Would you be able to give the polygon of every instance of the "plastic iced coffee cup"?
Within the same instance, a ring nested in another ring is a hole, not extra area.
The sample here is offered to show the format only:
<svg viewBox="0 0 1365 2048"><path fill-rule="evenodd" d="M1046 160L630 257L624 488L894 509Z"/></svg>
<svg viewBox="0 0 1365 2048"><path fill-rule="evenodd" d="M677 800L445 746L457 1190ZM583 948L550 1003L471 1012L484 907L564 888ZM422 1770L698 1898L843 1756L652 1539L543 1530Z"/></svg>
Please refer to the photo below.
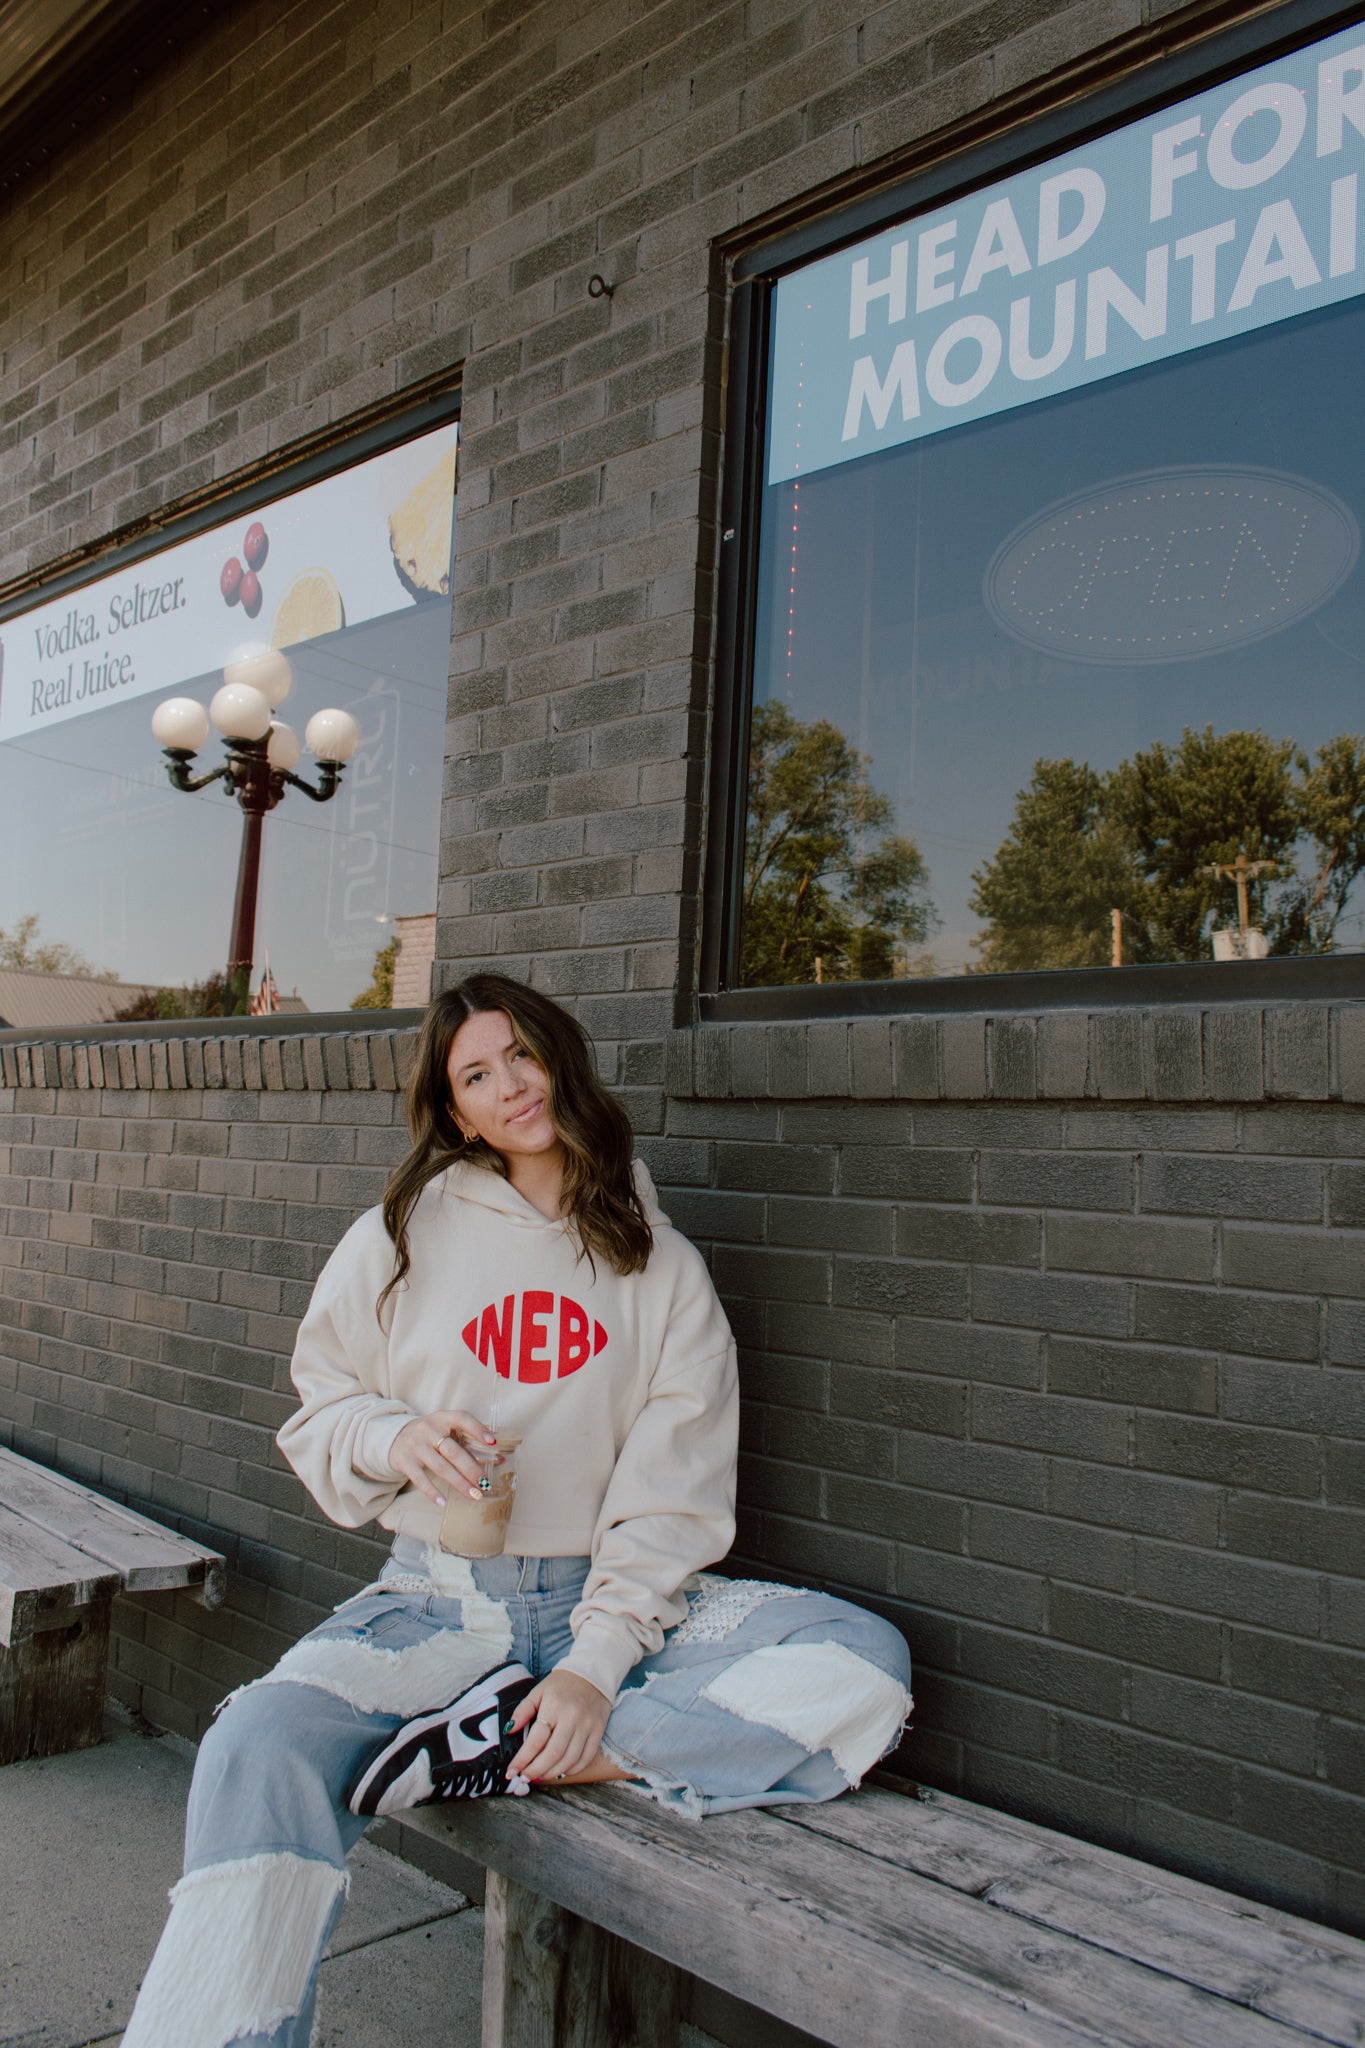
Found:
<svg viewBox="0 0 1365 2048"><path fill-rule="evenodd" d="M523 1437L513 1434L500 1435L495 1445L459 1435L460 1445L484 1466L487 1489L472 1499L464 1483L455 1477L447 1499L439 1537L440 1547L449 1553L474 1558L492 1557L504 1552L507 1524L513 1507L516 1484L516 1454Z"/></svg>

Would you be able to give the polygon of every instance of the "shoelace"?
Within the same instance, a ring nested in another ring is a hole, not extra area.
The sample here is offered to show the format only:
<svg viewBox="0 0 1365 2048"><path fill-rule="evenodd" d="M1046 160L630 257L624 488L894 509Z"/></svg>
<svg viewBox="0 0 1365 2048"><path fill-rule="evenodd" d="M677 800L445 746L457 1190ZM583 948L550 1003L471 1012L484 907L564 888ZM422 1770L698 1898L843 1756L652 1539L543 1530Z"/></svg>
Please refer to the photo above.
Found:
<svg viewBox="0 0 1365 2048"><path fill-rule="evenodd" d="M432 1773L433 1782L440 1797L446 1799L459 1796L472 1798L488 1795L498 1789L498 1773L502 1768L501 1759L495 1754L493 1758L479 1763L463 1763L436 1767Z"/></svg>

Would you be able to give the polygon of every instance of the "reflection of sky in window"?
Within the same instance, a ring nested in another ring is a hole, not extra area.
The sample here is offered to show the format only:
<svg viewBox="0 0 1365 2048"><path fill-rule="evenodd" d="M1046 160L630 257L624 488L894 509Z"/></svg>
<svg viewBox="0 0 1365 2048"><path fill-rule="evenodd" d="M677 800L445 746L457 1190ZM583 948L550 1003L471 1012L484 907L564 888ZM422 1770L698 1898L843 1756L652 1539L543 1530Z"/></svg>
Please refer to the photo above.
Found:
<svg viewBox="0 0 1365 2048"><path fill-rule="evenodd" d="M360 720L363 744L336 797L323 807L294 789L265 820L256 945L258 969L267 951L281 992L297 989L313 1010L343 1008L368 983L375 951L393 936L387 917L434 911L449 642L449 603L436 599L289 649L295 687L277 714L301 734L314 711L330 704L348 709ZM174 984L203 978L226 961L242 815L218 784L190 798L171 789L149 722L159 696L151 695L74 718L34 738L0 745L0 927L33 910L41 916L39 940L62 940L124 981ZM217 673L185 681L181 691L207 703L222 678ZM221 742L212 732L194 766L202 774L225 757ZM296 772L315 783L317 765L306 752Z"/></svg>
<svg viewBox="0 0 1365 2048"><path fill-rule="evenodd" d="M945 925L930 947L945 971L969 960L971 870L996 853L1036 758L1068 755L1104 771L1155 740L1178 741L1183 727L1256 728L1312 749L1340 732L1361 732L1365 668L1365 587L1358 562L1338 589L1305 618L1229 651L1141 666L1113 666L1048 652L1002 630L985 603L983 581L1000 544L1059 501L1165 467L1248 465L1302 479L1340 500L1365 525L1365 421L1359 401L1359 365L1365 354L1365 307L1359 301L800 480L765 492L755 699L781 698L799 719L830 718L873 759L872 781L897 803L899 829L916 839L931 868L931 894ZM1337 944L1365 943L1358 888Z"/></svg>

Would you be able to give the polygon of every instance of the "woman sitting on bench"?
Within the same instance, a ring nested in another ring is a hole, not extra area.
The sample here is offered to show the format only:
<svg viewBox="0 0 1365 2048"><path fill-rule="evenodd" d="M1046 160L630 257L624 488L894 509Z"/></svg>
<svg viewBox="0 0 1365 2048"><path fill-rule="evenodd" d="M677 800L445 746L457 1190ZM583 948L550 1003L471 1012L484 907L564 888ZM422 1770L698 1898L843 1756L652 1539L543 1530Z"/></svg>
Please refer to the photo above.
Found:
<svg viewBox="0 0 1365 2048"><path fill-rule="evenodd" d="M231 1700L201 1746L190 1797L185 1874L124 2040L126 2048L308 2048L318 1969L345 1892L344 1859L372 1816L437 1799L620 1780L685 1815L830 1798L858 1781L897 1740L910 1704L906 1645L887 1623L826 1594L705 1574L733 1541L737 1394L733 1339L701 1258L662 1216L623 1109L598 1082L582 1028L551 1000L502 975L477 974L435 1000L424 1021L408 1096L413 1148L378 1207L348 1231L318 1281L292 1361L302 1406L280 1432L281 1447L327 1515L349 1529L378 1518L395 1536L381 1576ZM507 1482L500 1443L517 1471L505 1549L488 1556Z"/></svg>

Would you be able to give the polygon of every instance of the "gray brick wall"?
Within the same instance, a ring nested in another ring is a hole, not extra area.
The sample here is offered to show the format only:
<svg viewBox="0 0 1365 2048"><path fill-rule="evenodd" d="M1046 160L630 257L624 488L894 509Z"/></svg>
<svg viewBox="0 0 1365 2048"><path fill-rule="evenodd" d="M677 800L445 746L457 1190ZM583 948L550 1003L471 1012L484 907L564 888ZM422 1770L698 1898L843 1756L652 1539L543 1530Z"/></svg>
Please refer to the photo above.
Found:
<svg viewBox="0 0 1365 2048"><path fill-rule="evenodd" d="M919 1729L901 1760L908 1771L1357 1928L1364 1927L1360 1418L1363 1033L1358 1007L843 1023L669 1033L691 983L704 812L728 251L763 225L792 217L1257 6L1144 0L895 0L854 11L818 0L420 0L395 11L352 0L254 0L203 34L9 198L0 293L0 595L462 367L465 417L437 946L443 975L490 957L572 1001L597 1038L679 1221L702 1241L740 1329L746 1389L743 1561L850 1589L905 1625L919 1662ZM167 1597L122 1605L116 1682L158 1722L187 1730L375 1566L376 1542L326 1525L272 1452L292 1331L320 1261L400 1149L391 1036L3 1047L0 1434L227 1547L234 1591L216 1616Z"/></svg>
<svg viewBox="0 0 1365 2048"><path fill-rule="evenodd" d="M113 1690L159 1725L195 1736L226 1692L266 1668L299 1633L376 1571L384 1546L332 1527L309 1500L272 1444L274 1433L295 1403L287 1369L295 1328L327 1252L358 1213L375 1202L407 1142L396 1079L404 1072L410 1038L358 1032L354 1037L3 1048L0 1066L0 1439L227 1551L231 1582L227 1605L209 1614L183 1594L117 1603Z"/></svg>
<svg viewBox="0 0 1365 2048"><path fill-rule="evenodd" d="M746 1406L738 1561L797 1579L813 1576L869 1601L902 1625L918 1657L917 1726L902 1763L915 1776L1358 1929L1365 1921L1365 1780L1361 1768L1365 1657L1365 1380L1365 1238L1352 1209L1365 1117L1327 1102L1239 1106L1054 1103L1008 1114L982 1104L673 1100L658 1153L674 1219L704 1246L741 1339Z"/></svg>
<svg viewBox="0 0 1365 2048"><path fill-rule="evenodd" d="M678 1033L658 1129L640 1136L675 1221L703 1247L739 1335L745 1402L738 1567L841 1588L898 1622L917 1658L917 1728L897 1759L902 1771L1356 1929L1365 1925L1365 1513L1365 1230L1359 1073L1350 1058L1361 1020L1352 1007L1320 1020L1332 1054L1318 1089L1245 1066L1243 1100L1207 1098L1196 1052L1216 1013L1190 1019L1182 1100L954 1098L932 1022L915 1047L916 1072L940 1074L940 1095L741 1096L694 1077L728 1062ZM310 1505L271 1441L290 1404L287 1353L315 1271L353 1215L376 1199L404 1144L397 1087L409 1040L383 1032L343 1037L0 1047L0 1439L225 1546L232 1562L228 1605L209 1616L183 1596L121 1602L114 1677L119 1694L160 1724L196 1733L216 1702L376 1569L378 1540L336 1530ZM790 1072L804 1032L772 1033L771 1068ZM1240 1013L1243 1039L1273 1045L1274 1015ZM729 1073L753 1064L746 1026L729 1034ZM993 1036L989 1019L943 1027L954 1044ZM1078 1018L1070 1035L1083 1043L1109 1020ZM1134 1018L1136 1043L1171 1019Z"/></svg>

